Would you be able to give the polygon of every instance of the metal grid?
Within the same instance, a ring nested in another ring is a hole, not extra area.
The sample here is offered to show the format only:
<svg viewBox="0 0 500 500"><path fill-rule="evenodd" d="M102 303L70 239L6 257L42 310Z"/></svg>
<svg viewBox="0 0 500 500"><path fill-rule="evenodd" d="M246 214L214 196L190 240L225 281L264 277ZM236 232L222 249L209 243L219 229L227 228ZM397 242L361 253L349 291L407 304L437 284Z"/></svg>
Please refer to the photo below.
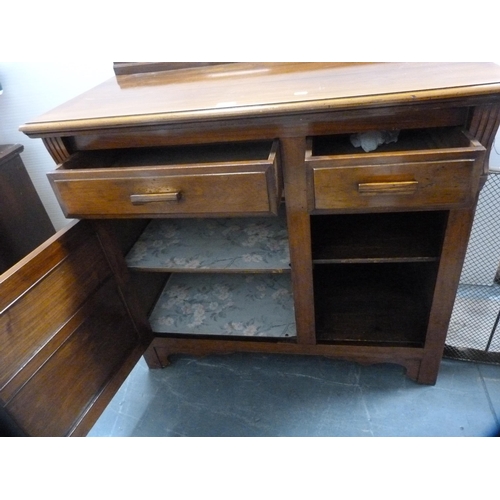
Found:
<svg viewBox="0 0 500 500"><path fill-rule="evenodd" d="M444 356L451 358L489 363L500 364L500 254L500 171L492 171L481 192L463 269L447 336Z"/></svg>

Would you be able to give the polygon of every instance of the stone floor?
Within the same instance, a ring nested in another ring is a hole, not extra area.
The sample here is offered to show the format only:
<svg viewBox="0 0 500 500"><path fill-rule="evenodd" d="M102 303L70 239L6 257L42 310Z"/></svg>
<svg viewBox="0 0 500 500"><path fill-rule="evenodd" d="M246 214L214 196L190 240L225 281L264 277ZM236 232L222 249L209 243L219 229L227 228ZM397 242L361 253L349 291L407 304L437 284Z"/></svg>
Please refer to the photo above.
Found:
<svg viewBox="0 0 500 500"><path fill-rule="evenodd" d="M162 370L149 370L143 360L139 362L91 431L88 436L211 436L215 437L262 436L379 436L383 437L398 436L497 436L500 429L500 366L445 359L442 363L436 386L419 385L405 377L403 367L387 364L366 366L318 357L244 354L199 357L175 356L172 365Z"/></svg>

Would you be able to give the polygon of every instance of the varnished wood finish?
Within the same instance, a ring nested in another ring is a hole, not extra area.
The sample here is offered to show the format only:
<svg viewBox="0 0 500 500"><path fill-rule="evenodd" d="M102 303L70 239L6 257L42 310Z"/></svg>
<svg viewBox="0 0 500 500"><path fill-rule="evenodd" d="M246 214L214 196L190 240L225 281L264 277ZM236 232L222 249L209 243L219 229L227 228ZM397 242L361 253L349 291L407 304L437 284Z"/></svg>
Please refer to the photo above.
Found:
<svg viewBox="0 0 500 500"><path fill-rule="evenodd" d="M117 76L120 75L145 73L163 71L170 71L194 68L224 64L229 64L231 63L213 62L150 62L114 62L113 67L114 71Z"/></svg>
<svg viewBox="0 0 500 500"><path fill-rule="evenodd" d="M94 89L25 125L20 129L32 137L65 134L72 135L78 132L126 127L141 127L161 124L252 117L256 115L296 114L306 112L381 106L385 104L416 104L434 99L445 99L474 95L493 94L500 90L500 69L492 64L446 63L373 63L369 64L315 63L243 63L230 66L225 65L191 69L180 72L167 71L123 76L111 79Z"/></svg>
<svg viewBox="0 0 500 500"><path fill-rule="evenodd" d="M245 143L214 146L201 149L195 154L184 149L126 150L118 154L76 154L55 172L48 175L66 217L156 217L164 215L196 216L211 215L277 214L281 191L279 156L277 142L263 144ZM182 164L175 163L182 158Z"/></svg>
<svg viewBox="0 0 500 500"><path fill-rule="evenodd" d="M95 267L105 272L104 282L116 283L116 293L122 300L124 317L133 318L138 330L147 329L144 318L168 274L127 273L123 259L124 245L114 223L136 218L272 214L283 193L289 235L291 271L297 333L296 339L272 340L179 337L169 333L155 338L145 355L150 367L167 366L170 353L201 354L241 351L331 356L364 363L393 362L405 367L410 378L429 385L435 382L478 193L487 168L487 157L500 122L500 68L494 64L472 63L237 63L166 71L146 65L144 74L120 75L20 128L27 136L41 137L61 167L50 176L66 214L94 218L103 260ZM189 155L200 147L245 143L262 140L276 145L274 160L269 156L238 170L237 162L211 164L203 161L163 164L149 162L151 150L176 147ZM44 368L32 385L12 385L17 359L29 359L30 346L22 342L8 355L3 375L10 408L18 414L52 377ZM128 334L107 331L102 340L115 371L125 374L134 358L148 342L147 335L134 344ZM356 132L401 129L399 144L367 154L346 150L340 143ZM96 363L76 339L53 358L61 363L70 354L86 363ZM98 414L104 403L89 404L90 391L99 392L92 384L88 392L82 389L87 426ZM64 428L51 427L51 432L71 433L78 429L77 415L60 417ZM199 200L188 210L188 188L169 182L175 177L188 179ZM119 379L96 367L96 378L112 393ZM159 195L175 193L174 201L150 201L149 195ZM82 364L70 373L85 377ZM96 340L91 333L81 336L91 344ZM334 231L344 234L344 241L335 240ZM112 353L108 341L117 343L117 353ZM167 182L158 180L177 169ZM89 280L83 269L77 280ZM84 320L84 310L71 321ZM22 426L37 425L29 417ZM81 260L92 260L93 251ZM63 382L60 391L70 390ZM66 294L77 293L71 286Z"/></svg>
<svg viewBox="0 0 500 500"><path fill-rule="evenodd" d="M148 345L147 330L137 324L125 306L114 274L103 251L102 244L86 222L72 224L59 232L0 277L0 342L2 346L2 362L0 366L0 402L11 417L27 435L40 436L77 435L86 433L96 419L94 405L102 410Z"/></svg>
<svg viewBox="0 0 500 500"><path fill-rule="evenodd" d="M235 120L211 120L196 122L196 127L189 123L161 124L144 127L121 127L117 129L108 129L97 131L86 131L71 138L77 151L102 150L129 147L145 147L190 144L201 144L232 140L260 140L271 137L306 136L332 134L342 134L349 132L375 130L383 119L386 128L393 129L423 128L429 125L429 115L433 114L433 126L461 126L467 120L471 98L459 101L452 100L441 103L440 106L430 103L423 103L417 108L401 106L391 106L358 110L354 109L334 111L327 110L320 113L301 113L297 119L287 115L248 117ZM479 103L487 102L488 98L477 98Z"/></svg>
<svg viewBox="0 0 500 500"><path fill-rule="evenodd" d="M488 151L491 149L495 136L500 124L500 103L496 103L492 105L483 105L475 107L472 115L472 119L468 129L471 135L477 139ZM489 155L485 158L484 167L484 174L487 175L489 167ZM484 177L482 181L486 181Z"/></svg>
<svg viewBox="0 0 500 500"><path fill-rule="evenodd" d="M304 137L292 138L283 138L281 142L283 163L284 167L285 195L287 201L287 223L289 232L291 268L296 317L298 344L316 344L314 320L314 302L312 272L312 263L310 241L310 219L307 210L307 195L306 180L304 174L304 165L306 150L306 141Z"/></svg>
<svg viewBox="0 0 500 500"><path fill-rule="evenodd" d="M157 338L153 341L149 350L149 356L158 361L158 365L152 365L156 367L166 367L169 363L168 359L170 355L179 353L200 356L216 353L220 354L238 352L271 353L324 356L352 361L364 364L368 364L390 362L399 364L407 368L407 376L418 381L418 372L421 362L423 350L419 348L405 347L382 347L335 345L323 345L319 344L313 345L290 343L286 342L274 344L262 342L246 342L223 340L216 343L209 340L195 340L172 338Z"/></svg>
<svg viewBox="0 0 500 500"><path fill-rule="evenodd" d="M418 377L420 383L435 384L445 340L459 282L460 274L465 256L474 217L474 207L467 210L454 210L450 211L441 257L441 261L435 287L432 307L429 320L423 358Z"/></svg>
<svg viewBox="0 0 500 500"><path fill-rule="evenodd" d="M356 152L345 138L346 145L334 143L331 149L338 152L336 156L313 152L313 142L309 141L306 163L309 169L309 188L312 194L311 209L361 209L368 210L386 207L394 209L435 208L450 208L454 206L469 206L473 204L478 190L485 148L477 140L462 139L452 129L449 134L432 134L431 139L423 138L412 138L403 146L401 141L387 145L376 151L363 154Z"/></svg>
<svg viewBox="0 0 500 500"><path fill-rule="evenodd" d="M474 109L472 122L469 128L470 133L480 141L488 150L491 146L495 137L495 132L500 124L500 104L494 104L496 105L484 106L479 106Z"/></svg>
<svg viewBox="0 0 500 500"><path fill-rule="evenodd" d="M437 262L440 258L443 237L448 215L448 211L414 211L412 212L397 212L385 213L382 217L377 213L356 213L344 215L333 214L315 215L311 218L313 263L317 264L366 263L423 262Z"/></svg>
<svg viewBox="0 0 500 500"><path fill-rule="evenodd" d="M68 149L62 138L52 138L48 137L43 139L44 144L47 150L51 155L53 159L57 164L62 163L67 160L70 156Z"/></svg>
<svg viewBox="0 0 500 500"><path fill-rule="evenodd" d="M55 232L54 228L38 195L20 156L24 148L21 144L15 145L0 145L0 273L5 271L41 244Z"/></svg>
<svg viewBox="0 0 500 500"><path fill-rule="evenodd" d="M360 209L367 210L386 207L404 209L428 207L433 209L470 206L474 201L474 195L478 188L482 165L469 159L446 163L428 162L419 165L411 164L395 164L388 167L365 166L359 167L317 168L313 169L314 195L314 208L318 210L339 209Z"/></svg>

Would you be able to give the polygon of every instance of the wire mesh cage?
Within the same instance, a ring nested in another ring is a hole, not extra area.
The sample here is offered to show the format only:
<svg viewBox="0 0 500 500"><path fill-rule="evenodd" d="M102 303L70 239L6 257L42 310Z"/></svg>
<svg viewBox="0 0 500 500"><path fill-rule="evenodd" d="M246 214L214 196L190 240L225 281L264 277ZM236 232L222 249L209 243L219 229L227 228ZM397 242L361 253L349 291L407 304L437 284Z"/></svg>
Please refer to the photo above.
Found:
<svg viewBox="0 0 500 500"><path fill-rule="evenodd" d="M444 357L489 363L500 364L500 267L500 171L491 171L487 181L481 192L462 273L446 340Z"/></svg>

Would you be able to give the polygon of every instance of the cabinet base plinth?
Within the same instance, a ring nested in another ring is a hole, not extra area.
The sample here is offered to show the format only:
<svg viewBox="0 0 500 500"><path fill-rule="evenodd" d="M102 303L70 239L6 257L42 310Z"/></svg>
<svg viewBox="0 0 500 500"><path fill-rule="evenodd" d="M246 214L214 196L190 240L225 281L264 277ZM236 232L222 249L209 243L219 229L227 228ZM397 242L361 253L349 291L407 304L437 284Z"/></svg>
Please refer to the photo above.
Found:
<svg viewBox="0 0 500 500"><path fill-rule="evenodd" d="M406 376L417 383L432 385L436 382L438 371L438 366L434 369L428 366L426 371L421 369L425 355L424 348L400 347L348 346L344 345L310 345L287 342L272 342L176 338L156 337L149 347L144 356L149 368L154 369L167 367L170 363L169 356L178 355L203 356L238 353L283 354L306 355L320 356L367 365L381 363L388 363L402 365L406 370Z"/></svg>

